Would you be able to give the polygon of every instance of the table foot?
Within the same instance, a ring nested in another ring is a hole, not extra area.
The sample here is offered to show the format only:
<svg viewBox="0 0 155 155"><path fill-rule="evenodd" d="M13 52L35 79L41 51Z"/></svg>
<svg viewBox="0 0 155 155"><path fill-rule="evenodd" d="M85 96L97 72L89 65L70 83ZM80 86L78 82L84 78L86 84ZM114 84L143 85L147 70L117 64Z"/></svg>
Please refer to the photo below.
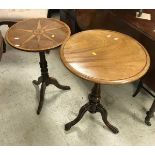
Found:
<svg viewBox="0 0 155 155"><path fill-rule="evenodd" d="M66 131L70 130L70 128L79 122L82 118L86 112L87 111L89 110L90 104L88 103L84 105L84 107L83 105L79 111L79 113L77 117L72 121L68 123L65 125L65 129Z"/></svg>
<svg viewBox="0 0 155 155"><path fill-rule="evenodd" d="M41 85L40 94L40 99L38 108L37 113L39 115L43 106L44 96L45 96L46 84L44 81Z"/></svg>
<svg viewBox="0 0 155 155"><path fill-rule="evenodd" d="M151 124L150 119L154 116L155 108L155 98L154 100L151 107L149 111L146 112L146 114L145 121L146 125L151 126Z"/></svg>
<svg viewBox="0 0 155 155"><path fill-rule="evenodd" d="M37 80L33 80L32 83L38 86L39 85L41 84L43 80L41 75L38 79L38 82Z"/></svg>
<svg viewBox="0 0 155 155"><path fill-rule="evenodd" d="M116 133L120 132L119 131L115 126L111 125L107 119L108 112L107 114L107 112L100 103L100 84L95 84L92 90L91 94L89 94L89 102L80 108L78 116L74 119L74 120L70 122L65 125L65 129L66 131L70 130L70 128L79 122L82 118L86 112L87 111L88 111L93 114L97 112L100 112L102 117L102 119L105 124L112 132L116 134Z"/></svg>
<svg viewBox="0 0 155 155"><path fill-rule="evenodd" d="M72 89L68 86L66 86L59 84L59 83L55 78L51 77L50 76L48 83L51 84L52 84L58 88L64 90L69 90Z"/></svg>
<svg viewBox="0 0 155 155"><path fill-rule="evenodd" d="M102 119L105 124L112 132L116 134L120 132L119 131L115 126L111 125L107 119L108 114L105 108L102 108L104 107L100 104L98 104L97 107L96 112L100 112L102 117Z"/></svg>
<svg viewBox="0 0 155 155"><path fill-rule="evenodd" d="M68 90L72 89L68 86L60 85L56 79L51 77L48 77L48 75L45 79L41 76L37 79L39 80L34 80L31 82L35 85L39 86L41 83L40 95L40 99L38 108L37 113L39 115L42 109L44 100L45 91L47 86L51 84L55 86L60 89L64 90Z"/></svg>
<svg viewBox="0 0 155 155"><path fill-rule="evenodd" d="M150 118L151 120L151 118L148 114L148 112L146 113L147 115L145 118L145 124L149 126L151 126Z"/></svg>
<svg viewBox="0 0 155 155"><path fill-rule="evenodd" d="M151 107L149 111L146 112L145 123L146 125L151 126L151 124L150 120L154 115L153 114L155 111L155 98L154 100ZM155 97L154 94L153 94L143 86L142 80L140 80L138 84L137 88L134 94L133 93L133 97L134 97L139 93L141 88L142 88L147 92L153 97Z"/></svg>

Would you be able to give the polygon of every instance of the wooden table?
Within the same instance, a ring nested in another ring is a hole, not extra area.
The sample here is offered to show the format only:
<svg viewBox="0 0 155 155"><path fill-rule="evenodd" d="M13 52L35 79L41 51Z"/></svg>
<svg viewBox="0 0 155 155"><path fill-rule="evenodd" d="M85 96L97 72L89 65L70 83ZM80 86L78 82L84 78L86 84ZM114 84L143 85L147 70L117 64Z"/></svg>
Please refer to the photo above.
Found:
<svg viewBox="0 0 155 155"><path fill-rule="evenodd" d="M52 77L49 77L46 58L45 57L45 52L56 47L57 47L62 44L65 40L69 38L70 34L70 30L68 26L64 23L56 19L48 18L50 19L44 18L39 18L37 19L29 19L22 21L19 22L14 25L7 31L6 35L6 39L9 44L14 48L18 49L22 51L33 52L39 52L40 60L41 75L38 79L38 81L34 80L33 84L37 85L41 84L40 95L40 99L37 114L40 114L43 105L45 92L46 88L49 84L54 84L57 88L65 90L69 90L70 88L71 87L67 86L60 85L56 79Z"/></svg>
<svg viewBox="0 0 155 155"><path fill-rule="evenodd" d="M107 127L114 133L119 133L118 129L109 123L107 119L107 113L106 109L101 106L100 101L100 84L121 84L131 82L136 80L142 77L147 71L149 67L150 63L150 59L148 54L145 48L138 42L134 39L124 34L113 31L107 30L88 30L72 35L69 40L64 43L61 48L61 58L64 64L71 72L80 77L95 83L90 94L88 95L89 102L80 108L79 115L74 120L69 123L65 124L65 130L68 130L74 125L81 120L86 111L93 113L100 112L103 120Z"/></svg>

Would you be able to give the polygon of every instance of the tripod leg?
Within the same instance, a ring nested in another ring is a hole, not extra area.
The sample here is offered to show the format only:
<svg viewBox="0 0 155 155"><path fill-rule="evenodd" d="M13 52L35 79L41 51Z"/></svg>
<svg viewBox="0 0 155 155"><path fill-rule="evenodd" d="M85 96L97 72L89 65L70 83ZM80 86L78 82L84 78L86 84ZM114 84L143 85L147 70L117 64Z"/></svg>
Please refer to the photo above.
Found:
<svg viewBox="0 0 155 155"><path fill-rule="evenodd" d="M69 86L65 86L60 84L59 83L55 78L50 77L48 83L48 84L52 84L58 88L64 90L70 90L71 88Z"/></svg>
<svg viewBox="0 0 155 155"><path fill-rule="evenodd" d="M87 110L88 112L88 110L90 106L90 104L88 103L84 105L84 107L83 105L79 111L79 113L77 117L72 121L68 123L65 125L65 129L66 131L70 130L70 128L76 124L81 120L84 115Z"/></svg>
<svg viewBox="0 0 155 155"><path fill-rule="evenodd" d="M36 85L39 85L42 81L42 77L41 75L38 79L38 82L37 80L33 80L32 83Z"/></svg>
<svg viewBox="0 0 155 155"><path fill-rule="evenodd" d="M105 124L112 132L116 134L117 132L118 134L119 130L108 122L107 117L108 114L107 113L106 109L103 108L101 104L98 104L96 110L96 112L100 112L102 117L102 119Z"/></svg>
<svg viewBox="0 0 155 155"><path fill-rule="evenodd" d="M138 84L137 88L135 92L132 96L134 97L139 93L141 88L142 88L143 84L141 80L140 80Z"/></svg>
<svg viewBox="0 0 155 155"><path fill-rule="evenodd" d="M41 86L40 93L40 99L38 108L37 113L39 115L42 109L43 104L44 100L44 98L46 87L46 83L44 81Z"/></svg>
<svg viewBox="0 0 155 155"><path fill-rule="evenodd" d="M151 107L149 111L148 110L146 114L148 115L145 117L145 122L148 126L152 126L151 125L150 119L153 117L153 113L155 112L155 98L154 100Z"/></svg>
<svg viewBox="0 0 155 155"><path fill-rule="evenodd" d="M6 51L6 44L4 40L3 41L3 53L7 52Z"/></svg>
<svg viewBox="0 0 155 155"><path fill-rule="evenodd" d="M47 49L46 54L49 54L50 52L50 50L48 50Z"/></svg>

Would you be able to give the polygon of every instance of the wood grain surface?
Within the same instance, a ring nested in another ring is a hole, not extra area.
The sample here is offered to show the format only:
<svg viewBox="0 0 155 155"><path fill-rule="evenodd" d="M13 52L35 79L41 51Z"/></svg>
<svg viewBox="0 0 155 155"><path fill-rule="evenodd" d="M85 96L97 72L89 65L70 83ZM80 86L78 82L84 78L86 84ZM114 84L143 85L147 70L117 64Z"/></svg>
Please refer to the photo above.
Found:
<svg viewBox="0 0 155 155"><path fill-rule="evenodd" d="M70 35L70 30L68 26L64 23L56 19L48 18L37 18L35 19L29 19L21 21L14 25L7 31L6 35L6 39L9 44L15 48L26 51L43 51L51 49L56 47L62 44L65 40L66 39L68 39Z"/></svg>
<svg viewBox="0 0 155 155"><path fill-rule="evenodd" d="M118 84L130 82L138 79L144 75L147 71L149 67L150 63L150 59L148 54L146 50L139 42L132 38L127 35L113 31L107 30L101 30L93 30L83 31L79 33L72 35L69 40L64 43L61 48L61 58L66 67L72 72L80 77L97 83L110 84Z"/></svg>

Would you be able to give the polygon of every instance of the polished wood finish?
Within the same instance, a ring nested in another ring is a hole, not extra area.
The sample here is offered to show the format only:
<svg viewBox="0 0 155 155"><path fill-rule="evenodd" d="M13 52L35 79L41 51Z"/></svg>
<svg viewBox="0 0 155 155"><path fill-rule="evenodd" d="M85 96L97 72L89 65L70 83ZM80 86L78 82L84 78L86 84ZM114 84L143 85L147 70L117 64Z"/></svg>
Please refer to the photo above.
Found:
<svg viewBox="0 0 155 155"><path fill-rule="evenodd" d="M150 63L150 59L148 54L145 48L139 43L134 39L124 34L115 31L105 30L101 30L98 29L94 30L89 30L80 32L71 36L69 40L64 43L61 48L61 58L66 67L72 72L76 75L85 79L91 81L95 83L90 94L88 95L89 102L82 106L77 117L72 121L65 125L65 130L67 131L73 126L80 121L86 112L87 111L93 114L97 112L101 113L102 119L106 126L115 134L119 132L119 131L115 126L111 125L107 119L108 114L106 110L100 103L101 96L100 95L100 84L120 84L130 82L138 79L142 77L147 71L149 67Z"/></svg>
<svg viewBox="0 0 155 155"><path fill-rule="evenodd" d="M147 50L149 54L151 61L150 67L147 73L143 76L142 81L142 82L154 91L155 91L155 81L154 83L155 75L155 51L154 53L155 47L155 10L153 9L143 9L143 12L151 14L151 20L147 20L136 18L136 12L139 10L133 9L110 10L88 9L78 9L74 10L74 16L71 17L70 14L72 15L70 10L65 10L66 14L62 14L62 18L64 22L67 22L70 27L71 28L73 33L80 32L78 31L90 29L101 28L113 30L123 33L127 34L131 36L140 42ZM147 112L146 121L145 121L147 125L150 125L150 117L151 119L153 112L153 108L155 103L154 101L150 109L151 111ZM141 84L142 85L138 85L137 89L133 96L134 96L138 93L141 88L148 92L150 95L155 96L154 94L153 94ZM70 24L71 22L70 21L75 24ZM64 15L68 14L68 16Z"/></svg>
<svg viewBox="0 0 155 155"><path fill-rule="evenodd" d="M154 33L155 25L154 27L155 19L155 10L153 9L143 9L144 14L145 13L150 13L151 15L151 20L145 20L137 18L136 17L136 12L139 10L135 9L112 9L114 10L108 9L77 9L71 10L69 9L64 11L66 13L61 15L61 19L69 25L72 30L72 33L76 33L83 30L93 29L97 29L99 28L112 30L120 32L128 35L134 38L144 46L147 50L150 56L151 62L149 70L143 79L143 82L153 90L155 91L155 81L154 83L155 75L155 51L154 53L155 45L155 31Z"/></svg>
<svg viewBox="0 0 155 155"><path fill-rule="evenodd" d="M7 20L3 19L4 20L0 21L0 26L5 25L7 25L9 28L16 23L20 21L22 20L20 19L11 19L13 20L9 19L11 20L5 19ZM49 9L48 8L47 18L50 18L53 12L54 11L56 10L51 9L53 10ZM3 46L4 46L3 51L6 52L6 47L5 40Z"/></svg>
<svg viewBox="0 0 155 155"><path fill-rule="evenodd" d="M144 14L145 13L147 13L151 14L151 20L147 20L138 18L136 18L136 11L134 10L135 11L126 10L122 10L116 11L118 10L112 11L111 10L112 15L113 15L117 18L118 18L126 23L131 27L132 27L138 31L144 34L149 38L155 41L155 24L154 26L155 20L155 10L151 9L147 10L149 9L143 9Z"/></svg>
<svg viewBox="0 0 155 155"><path fill-rule="evenodd" d="M24 20L12 26L6 34L6 38L9 44L15 48L26 51L34 51L38 52L39 51L43 51L51 49L56 47L60 45L64 42L65 39L69 38L70 34L70 30L68 26L64 23L56 19L48 18L40 18L38 19L30 19Z"/></svg>
<svg viewBox="0 0 155 155"><path fill-rule="evenodd" d="M97 83L110 84L118 84L130 82L134 81L142 77L147 71L149 67L150 63L149 55L143 46L134 39L124 34L119 33L114 31L104 30L88 30L72 35L69 40L65 42L61 48L61 58L65 65L74 73L79 76L83 78Z"/></svg>
<svg viewBox="0 0 155 155"><path fill-rule="evenodd" d="M155 25L154 27L155 19L155 10L151 9L147 10L148 9L144 9L143 12L151 14L151 20L147 20L141 19L135 17L136 11L137 10L117 10L111 11L111 13L109 15L111 19L110 21L112 29L125 33L133 37L141 43L147 50L150 56L151 61L150 68L146 75L143 78L143 83L144 83L154 91L155 91L155 81L154 83L155 75L155 51L154 53L155 45ZM115 22L112 22L113 21Z"/></svg>

